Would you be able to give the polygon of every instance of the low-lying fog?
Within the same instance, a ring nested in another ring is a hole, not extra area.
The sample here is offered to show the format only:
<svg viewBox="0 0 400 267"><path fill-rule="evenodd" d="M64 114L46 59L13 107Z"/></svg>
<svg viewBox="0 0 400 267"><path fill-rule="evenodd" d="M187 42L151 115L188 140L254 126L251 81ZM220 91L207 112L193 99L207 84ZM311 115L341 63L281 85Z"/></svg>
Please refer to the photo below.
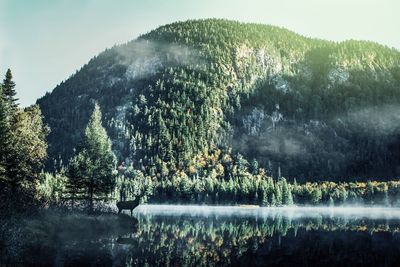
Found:
<svg viewBox="0 0 400 267"><path fill-rule="evenodd" d="M343 217L351 219L363 218L378 219L400 219L400 208L380 207L356 206L344 206L332 207L328 206L308 207L301 206L279 207L238 206L210 206L180 205L140 205L135 211L136 214L149 215L176 216L244 216L267 217L271 217L280 216L289 217L294 219L299 218L322 217Z"/></svg>

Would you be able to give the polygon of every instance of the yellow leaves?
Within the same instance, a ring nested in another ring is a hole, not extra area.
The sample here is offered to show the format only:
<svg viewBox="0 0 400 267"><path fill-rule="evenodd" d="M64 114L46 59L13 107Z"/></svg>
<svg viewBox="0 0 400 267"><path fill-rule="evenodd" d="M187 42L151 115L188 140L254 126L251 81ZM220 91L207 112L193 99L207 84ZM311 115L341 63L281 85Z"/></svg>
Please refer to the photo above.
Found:
<svg viewBox="0 0 400 267"><path fill-rule="evenodd" d="M215 167L216 171L218 176L222 176L224 173L224 167L221 165L223 164L217 163Z"/></svg>
<svg viewBox="0 0 400 267"><path fill-rule="evenodd" d="M222 158L222 162L224 163L228 163L232 162L232 158L229 154L225 154Z"/></svg>
<svg viewBox="0 0 400 267"><path fill-rule="evenodd" d="M215 154L217 158L221 155L222 151L220 149L216 149L215 152Z"/></svg>
<svg viewBox="0 0 400 267"><path fill-rule="evenodd" d="M192 165L191 164L188 168L188 171L190 175L193 175L197 173L197 169Z"/></svg>
<svg viewBox="0 0 400 267"><path fill-rule="evenodd" d="M368 230L367 226L365 225L360 225L357 227L357 231L363 231L364 232Z"/></svg>
<svg viewBox="0 0 400 267"><path fill-rule="evenodd" d="M222 246L224 242L223 238L220 236L216 236L214 242L215 244L218 248Z"/></svg>

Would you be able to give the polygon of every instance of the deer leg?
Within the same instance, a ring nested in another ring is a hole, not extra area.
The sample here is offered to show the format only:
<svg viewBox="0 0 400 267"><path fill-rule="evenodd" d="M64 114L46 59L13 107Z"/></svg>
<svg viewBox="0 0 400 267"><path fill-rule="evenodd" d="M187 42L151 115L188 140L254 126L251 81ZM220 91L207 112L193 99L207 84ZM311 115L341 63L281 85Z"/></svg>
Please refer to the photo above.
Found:
<svg viewBox="0 0 400 267"><path fill-rule="evenodd" d="M118 214L122 213L121 212L121 209L118 209Z"/></svg>

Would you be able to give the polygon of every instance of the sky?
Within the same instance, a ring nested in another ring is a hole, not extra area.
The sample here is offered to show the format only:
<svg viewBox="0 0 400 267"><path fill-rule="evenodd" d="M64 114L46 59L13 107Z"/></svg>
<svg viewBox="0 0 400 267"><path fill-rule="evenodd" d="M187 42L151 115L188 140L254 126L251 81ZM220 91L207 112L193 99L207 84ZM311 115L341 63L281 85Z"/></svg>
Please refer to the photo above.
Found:
<svg viewBox="0 0 400 267"><path fill-rule="evenodd" d="M53 90L55 86L72 75L93 57L107 48L129 41L161 25L189 19L210 18L223 18L237 20L244 22L254 22L281 26L306 36L339 41L350 39L369 40L400 49L400 0L394 0L188 0L0 0L0 74L4 75L8 67L12 69L16 86L16 90L22 106L34 104L36 99Z"/></svg>

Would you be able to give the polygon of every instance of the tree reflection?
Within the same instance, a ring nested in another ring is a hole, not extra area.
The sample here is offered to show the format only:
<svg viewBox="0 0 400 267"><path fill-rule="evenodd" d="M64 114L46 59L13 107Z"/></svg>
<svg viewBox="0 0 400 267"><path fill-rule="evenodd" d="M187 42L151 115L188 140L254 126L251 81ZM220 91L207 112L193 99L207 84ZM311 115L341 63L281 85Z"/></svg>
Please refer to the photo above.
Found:
<svg viewBox="0 0 400 267"><path fill-rule="evenodd" d="M321 265L324 261L345 266L351 264L355 266L372 263L379 265L384 262L386 266L398 265L400 258L400 222L395 219L374 219L362 217L357 218L338 216L293 217L277 212L266 216L238 215L224 216L213 214L207 216L181 215L167 216L169 215L137 213L137 221L128 220L127 216L118 217L114 215L100 216L95 219L84 214L63 216L58 214L46 215L36 219L24 220L22 225L9 228L8 237L2 241L4 245L0 251L0 266L237 266L278 265L282 266Z"/></svg>

